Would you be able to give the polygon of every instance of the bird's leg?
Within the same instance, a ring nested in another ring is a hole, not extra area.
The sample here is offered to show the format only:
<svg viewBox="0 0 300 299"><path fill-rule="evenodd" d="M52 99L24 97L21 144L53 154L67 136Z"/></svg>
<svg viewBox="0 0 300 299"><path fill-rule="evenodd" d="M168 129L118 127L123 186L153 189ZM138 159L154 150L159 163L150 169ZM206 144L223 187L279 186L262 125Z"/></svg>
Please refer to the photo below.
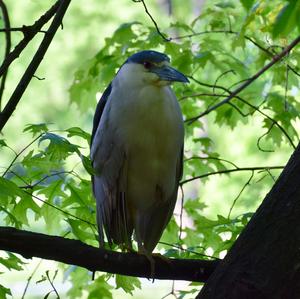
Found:
<svg viewBox="0 0 300 299"><path fill-rule="evenodd" d="M120 245L122 252L127 252L132 253L137 252L132 248L132 244L128 243L123 243L125 244L121 244L121 247Z"/></svg>
<svg viewBox="0 0 300 299"><path fill-rule="evenodd" d="M163 261L169 264L171 264L171 262L169 258L159 253L152 253L152 256L158 257L159 258Z"/></svg>
<svg viewBox="0 0 300 299"><path fill-rule="evenodd" d="M152 256L151 252L147 251L147 250L144 245L141 239L138 227L137 225L135 232L135 235L138 246L138 254L144 255L148 260L150 263L150 279L151 277L154 282L155 268L155 261Z"/></svg>
<svg viewBox="0 0 300 299"><path fill-rule="evenodd" d="M140 254L146 257L150 263L150 277L152 280L152 282L154 282L155 270L155 261L151 253L148 252L145 248L143 244L139 244L138 242L138 254Z"/></svg>

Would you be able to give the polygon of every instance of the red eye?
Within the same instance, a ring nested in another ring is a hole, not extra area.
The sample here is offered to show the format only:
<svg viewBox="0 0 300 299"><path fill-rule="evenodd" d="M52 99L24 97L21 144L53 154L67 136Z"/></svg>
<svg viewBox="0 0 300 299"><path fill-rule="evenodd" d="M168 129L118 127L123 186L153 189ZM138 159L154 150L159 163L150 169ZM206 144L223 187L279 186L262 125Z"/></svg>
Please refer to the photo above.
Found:
<svg viewBox="0 0 300 299"><path fill-rule="evenodd" d="M146 69L150 69L152 65L150 62L145 61L143 64Z"/></svg>

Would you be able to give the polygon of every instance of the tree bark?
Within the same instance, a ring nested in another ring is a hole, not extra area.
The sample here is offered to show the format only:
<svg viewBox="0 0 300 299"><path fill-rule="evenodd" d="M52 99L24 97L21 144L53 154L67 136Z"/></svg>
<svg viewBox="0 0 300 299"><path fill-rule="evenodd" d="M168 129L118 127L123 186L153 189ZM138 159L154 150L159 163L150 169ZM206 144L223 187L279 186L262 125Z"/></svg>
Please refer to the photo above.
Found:
<svg viewBox="0 0 300 299"><path fill-rule="evenodd" d="M225 258L218 266L196 298L199 299L263 299L296 299L300 298L300 146L299 144L279 178L229 252Z"/></svg>
<svg viewBox="0 0 300 299"><path fill-rule="evenodd" d="M92 247L77 240L73 240L65 238L20 230L10 227L0 227L0 249L18 253L26 258L37 257L80 266L92 271L100 271L125 275L159 279L178 280L198 281L202 282L206 281L219 262L218 260L178 259L164 258L154 255L153 256L155 263L155 274L151 273L150 260L143 255L136 253L123 253Z"/></svg>

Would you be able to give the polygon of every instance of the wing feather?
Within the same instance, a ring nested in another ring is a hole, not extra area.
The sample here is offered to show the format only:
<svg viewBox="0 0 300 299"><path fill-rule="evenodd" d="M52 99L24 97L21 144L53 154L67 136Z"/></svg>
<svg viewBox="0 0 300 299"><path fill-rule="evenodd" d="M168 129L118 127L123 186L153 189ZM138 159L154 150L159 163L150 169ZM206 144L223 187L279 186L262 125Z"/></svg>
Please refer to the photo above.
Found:
<svg viewBox="0 0 300 299"><path fill-rule="evenodd" d="M93 191L96 199L97 213L97 220L99 235L100 247L104 246L104 230L110 246L112 243L121 244L125 244L130 247L131 243L132 226L129 225L128 210L126 203L126 199L127 187L126 182L127 172L127 159L122 144L119 144L116 135L116 129L110 121L110 106L113 99L110 97L111 93L111 83L103 94L97 106L94 118L91 145L91 155L92 163L95 173L92 177Z"/></svg>

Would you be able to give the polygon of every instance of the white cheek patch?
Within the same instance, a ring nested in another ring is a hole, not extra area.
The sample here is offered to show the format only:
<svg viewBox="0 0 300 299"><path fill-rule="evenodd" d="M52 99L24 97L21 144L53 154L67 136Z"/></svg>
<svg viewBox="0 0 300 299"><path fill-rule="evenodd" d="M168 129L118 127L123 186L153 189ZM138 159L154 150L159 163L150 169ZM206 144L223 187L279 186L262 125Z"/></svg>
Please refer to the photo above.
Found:
<svg viewBox="0 0 300 299"><path fill-rule="evenodd" d="M147 72L145 77L146 81L151 82L157 82L155 81L159 80L159 76L157 74L149 72Z"/></svg>

